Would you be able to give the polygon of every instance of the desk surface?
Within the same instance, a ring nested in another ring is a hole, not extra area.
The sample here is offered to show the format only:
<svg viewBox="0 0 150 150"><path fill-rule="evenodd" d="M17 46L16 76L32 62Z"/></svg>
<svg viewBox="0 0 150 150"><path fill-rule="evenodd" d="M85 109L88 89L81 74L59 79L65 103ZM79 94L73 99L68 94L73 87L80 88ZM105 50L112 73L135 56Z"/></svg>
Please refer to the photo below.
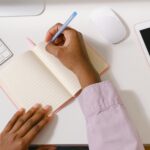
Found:
<svg viewBox="0 0 150 150"><path fill-rule="evenodd" d="M115 84L119 91L124 103L128 110L131 118L139 131L142 139L145 144L150 144L150 91L149 93L150 85L150 66L148 65L139 43L136 36L134 29L135 24L150 19L150 2L146 1L126 0L106 0L80 1L78 0L74 2L67 0L63 3L59 0L55 1L49 0L45 11L41 16L33 17L4 18L0 18L0 38L2 38L8 46L15 54L25 52L29 47L26 40L26 37L29 37L33 39L37 42L42 41L48 28L55 24L57 22L64 22L71 12L75 10L79 13L78 17L72 22L72 26L80 31L88 37L89 41L95 48L100 50L102 55L107 59L111 66L111 68L103 78L111 80ZM87 144L86 131L84 118L79 106L77 99L75 102L70 105L60 112L51 126L47 126L48 130L43 130L33 143L52 144ZM92 24L90 23L89 16L92 10L102 6L110 6L123 17L130 29L130 35L128 39L120 44L111 46L105 43L96 31ZM4 102L0 102L1 104L3 103L3 109L7 108L7 103ZM15 110L11 106L9 112L14 112Z"/></svg>

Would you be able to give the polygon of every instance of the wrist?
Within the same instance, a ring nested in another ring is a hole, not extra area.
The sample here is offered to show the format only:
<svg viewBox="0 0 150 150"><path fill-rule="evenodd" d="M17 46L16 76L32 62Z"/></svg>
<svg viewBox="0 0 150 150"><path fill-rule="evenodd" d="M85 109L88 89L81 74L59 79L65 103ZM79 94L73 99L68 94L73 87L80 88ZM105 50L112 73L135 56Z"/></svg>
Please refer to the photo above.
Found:
<svg viewBox="0 0 150 150"><path fill-rule="evenodd" d="M90 63L85 63L87 64L82 64L78 66L78 67L75 71L75 73L77 77L79 80L81 87L84 88L92 84L94 84L100 82L100 77L98 73Z"/></svg>

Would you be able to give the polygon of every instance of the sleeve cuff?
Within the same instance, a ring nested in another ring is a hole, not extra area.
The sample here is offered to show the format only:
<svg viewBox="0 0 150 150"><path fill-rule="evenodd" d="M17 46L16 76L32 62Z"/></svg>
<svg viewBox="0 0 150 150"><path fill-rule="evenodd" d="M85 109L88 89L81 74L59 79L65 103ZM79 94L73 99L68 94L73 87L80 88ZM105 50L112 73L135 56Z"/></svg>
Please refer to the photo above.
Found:
<svg viewBox="0 0 150 150"><path fill-rule="evenodd" d="M104 82L97 83L89 86L84 89L78 97L79 102L81 106L81 108L85 116L90 116L98 114L108 109L112 106L116 105L121 104L121 101L119 95L117 93L116 89L115 89L110 81L102 81Z"/></svg>

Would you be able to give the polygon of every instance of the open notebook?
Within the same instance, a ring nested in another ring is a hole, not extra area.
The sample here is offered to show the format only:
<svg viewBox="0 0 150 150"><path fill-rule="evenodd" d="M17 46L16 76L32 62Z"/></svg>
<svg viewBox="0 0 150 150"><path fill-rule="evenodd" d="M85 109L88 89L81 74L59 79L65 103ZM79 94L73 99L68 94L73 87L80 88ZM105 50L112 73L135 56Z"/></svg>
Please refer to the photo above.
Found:
<svg viewBox="0 0 150 150"><path fill-rule="evenodd" d="M44 105L50 104L53 108L54 111L57 111L65 105L68 101L75 97L75 96L81 88L78 80L74 73L67 69L57 58L50 54L45 50L45 43L41 43L32 49L20 55L15 57L0 73L0 85L5 91L13 101L17 107L23 107L28 109L29 108L36 103L41 103ZM108 65L101 56L92 49L88 47L87 50L89 56L92 63L96 69L100 74L104 72L108 67Z"/></svg>

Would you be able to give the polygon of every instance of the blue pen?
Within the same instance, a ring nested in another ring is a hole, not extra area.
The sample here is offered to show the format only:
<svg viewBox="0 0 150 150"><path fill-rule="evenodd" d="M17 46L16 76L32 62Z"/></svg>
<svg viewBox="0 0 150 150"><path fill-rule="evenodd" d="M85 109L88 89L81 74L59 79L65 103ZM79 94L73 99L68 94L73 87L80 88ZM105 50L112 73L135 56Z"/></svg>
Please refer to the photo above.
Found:
<svg viewBox="0 0 150 150"><path fill-rule="evenodd" d="M67 27L72 20L77 16L77 12L73 12L72 14L68 19L61 27L58 31L53 37L50 42L52 43L53 42L58 38L61 33L62 35L62 33Z"/></svg>

